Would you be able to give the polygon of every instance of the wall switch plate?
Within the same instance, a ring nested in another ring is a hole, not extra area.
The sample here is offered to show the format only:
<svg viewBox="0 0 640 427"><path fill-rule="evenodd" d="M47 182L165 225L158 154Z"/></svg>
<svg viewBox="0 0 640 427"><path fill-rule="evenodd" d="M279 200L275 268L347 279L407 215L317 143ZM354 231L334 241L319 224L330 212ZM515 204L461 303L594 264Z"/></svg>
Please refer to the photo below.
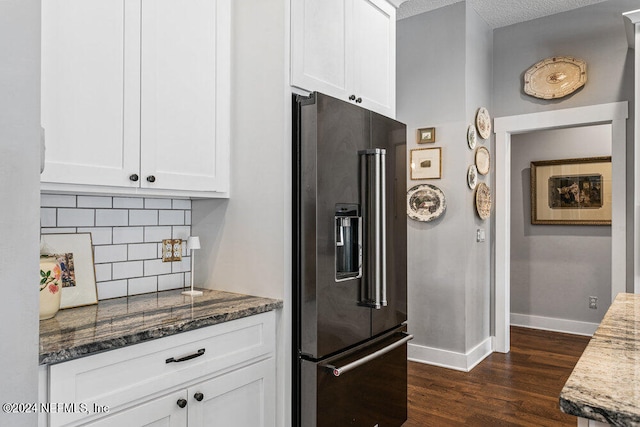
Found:
<svg viewBox="0 0 640 427"><path fill-rule="evenodd" d="M597 309L597 299L599 299L595 296L589 296L589 308L592 309Z"/></svg>
<svg viewBox="0 0 640 427"><path fill-rule="evenodd" d="M484 242L485 240L485 230L483 229L477 229L477 231L476 238L477 242Z"/></svg>
<svg viewBox="0 0 640 427"><path fill-rule="evenodd" d="M162 261L165 262L182 261L182 239L166 239L162 241Z"/></svg>

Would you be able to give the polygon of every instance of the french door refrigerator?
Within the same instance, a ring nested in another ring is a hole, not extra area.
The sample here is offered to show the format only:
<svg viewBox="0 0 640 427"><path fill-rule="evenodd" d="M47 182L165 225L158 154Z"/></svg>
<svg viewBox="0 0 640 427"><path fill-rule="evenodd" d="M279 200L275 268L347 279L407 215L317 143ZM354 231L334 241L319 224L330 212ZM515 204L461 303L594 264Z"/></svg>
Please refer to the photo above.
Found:
<svg viewBox="0 0 640 427"><path fill-rule="evenodd" d="M407 343L412 337L406 333L407 306L406 281L406 125L360 107L314 91L309 97L294 95L293 110L293 176L293 235L294 245L293 276L294 322L293 425L304 427L351 426L374 427L397 427L403 424L407 416Z"/></svg>

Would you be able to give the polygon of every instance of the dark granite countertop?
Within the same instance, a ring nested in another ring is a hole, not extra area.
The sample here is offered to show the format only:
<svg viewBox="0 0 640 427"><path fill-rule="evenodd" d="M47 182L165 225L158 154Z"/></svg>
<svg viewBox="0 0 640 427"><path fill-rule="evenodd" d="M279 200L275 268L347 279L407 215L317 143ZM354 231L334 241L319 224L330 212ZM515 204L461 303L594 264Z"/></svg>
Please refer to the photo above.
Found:
<svg viewBox="0 0 640 427"><path fill-rule="evenodd" d="M40 321L39 360L40 365L61 362L146 341L196 329L281 308L283 304L281 300L219 291L202 289L203 295L194 297L182 295L182 289L99 301L97 305L60 310L54 318Z"/></svg>
<svg viewBox="0 0 640 427"><path fill-rule="evenodd" d="M617 426L640 426L640 295L621 293L616 297L572 372L560 395L560 407L563 412L583 418L595 420Z"/></svg>

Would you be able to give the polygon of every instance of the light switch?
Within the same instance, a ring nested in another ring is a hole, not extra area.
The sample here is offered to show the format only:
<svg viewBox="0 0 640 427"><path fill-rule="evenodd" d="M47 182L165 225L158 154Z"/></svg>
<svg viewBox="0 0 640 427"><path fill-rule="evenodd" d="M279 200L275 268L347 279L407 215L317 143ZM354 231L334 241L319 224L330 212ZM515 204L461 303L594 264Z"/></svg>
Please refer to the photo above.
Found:
<svg viewBox="0 0 640 427"><path fill-rule="evenodd" d="M477 242L484 242L485 240L485 230L483 229L477 229Z"/></svg>

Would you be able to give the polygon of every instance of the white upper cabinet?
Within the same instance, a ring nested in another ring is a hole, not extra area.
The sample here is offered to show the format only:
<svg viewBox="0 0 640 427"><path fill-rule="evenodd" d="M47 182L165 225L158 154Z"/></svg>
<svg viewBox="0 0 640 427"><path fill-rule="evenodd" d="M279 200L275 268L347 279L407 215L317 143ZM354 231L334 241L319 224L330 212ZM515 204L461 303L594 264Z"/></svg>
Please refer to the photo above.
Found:
<svg viewBox="0 0 640 427"><path fill-rule="evenodd" d="M395 117L395 73L396 7L384 0L292 0L291 7L291 85L309 91L318 91L359 105L390 117Z"/></svg>
<svg viewBox="0 0 640 427"><path fill-rule="evenodd" d="M42 6L42 122L46 137L45 169L41 177L42 189L122 194L200 196L227 197L229 184L230 92L230 0L47 0Z"/></svg>

